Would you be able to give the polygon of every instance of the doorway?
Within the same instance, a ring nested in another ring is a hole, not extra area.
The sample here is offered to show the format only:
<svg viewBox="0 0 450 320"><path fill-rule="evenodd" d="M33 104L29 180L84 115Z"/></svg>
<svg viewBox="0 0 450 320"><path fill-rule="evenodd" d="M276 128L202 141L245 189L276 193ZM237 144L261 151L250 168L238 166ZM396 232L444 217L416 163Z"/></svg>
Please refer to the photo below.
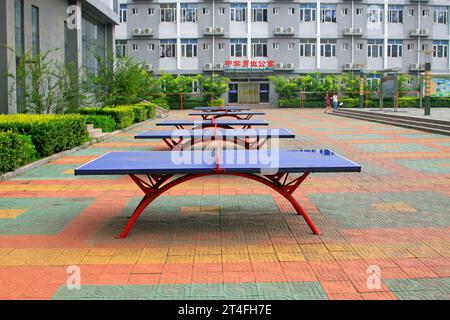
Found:
<svg viewBox="0 0 450 320"><path fill-rule="evenodd" d="M259 103L260 101L260 87L259 83L244 82L238 84L238 102L241 103L247 104L255 103Z"/></svg>

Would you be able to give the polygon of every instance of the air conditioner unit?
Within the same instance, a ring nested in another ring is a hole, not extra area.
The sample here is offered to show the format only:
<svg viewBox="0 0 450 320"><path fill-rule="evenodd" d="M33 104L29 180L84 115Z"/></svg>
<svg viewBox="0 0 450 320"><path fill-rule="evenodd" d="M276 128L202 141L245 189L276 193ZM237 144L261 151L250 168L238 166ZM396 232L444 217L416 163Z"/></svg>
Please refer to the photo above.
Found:
<svg viewBox="0 0 450 320"><path fill-rule="evenodd" d="M288 69L294 69L295 67L293 63L286 63L285 68Z"/></svg>
<svg viewBox="0 0 450 320"><path fill-rule="evenodd" d="M213 27L205 27L204 31L206 32L204 33L213 33L214 31Z"/></svg>
<svg viewBox="0 0 450 320"><path fill-rule="evenodd" d="M353 64L349 63L348 63L344 65L344 69L351 69L349 70L353 69Z"/></svg>
<svg viewBox="0 0 450 320"><path fill-rule="evenodd" d="M216 63L214 67L214 69L218 70L223 69L223 64L219 63Z"/></svg>
<svg viewBox="0 0 450 320"><path fill-rule="evenodd" d="M143 34L147 35L151 35L153 30L151 29L153 28L148 27L143 29Z"/></svg>
<svg viewBox="0 0 450 320"><path fill-rule="evenodd" d="M420 70L424 69L422 65L423 64L419 64L415 63L417 64L411 64L410 66L410 70Z"/></svg>
<svg viewBox="0 0 450 320"><path fill-rule="evenodd" d="M420 34L423 35L428 35L429 33L429 29L420 29Z"/></svg>
<svg viewBox="0 0 450 320"><path fill-rule="evenodd" d="M352 34L353 32L353 28L349 27L348 27L344 29L344 33L347 34Z"/></svg>
<svg viewBox="0 0 450 320"><path fill-rule="evenodd" d="M275 64L275 69L281 69L285 66L283 65L285 64L278 62L276 63Z"/></svg>
<svg viewBox="0 0 450 320"><path fill-rule="evenodd" d="M357 28L353 28L353 33L358 35L362 34L363 31L362 28L358 27Z"/></svg>
<svg viewBox="0 0 450 320"><path fill-rule="evenodd" d="M215 32L216 33L223 33L224 32L224 28L222 27L216 27Z"/></svg>
<svg viewBox="0 0 450 320"><path fill-rule="evenodd" d="M210 70L213 69L213 64L211 63L205 63L204 66L205 71L206 70Z"/></svg>
<svg viewBox="0 0 450 320"><path fill-rule="evenodd" d="M140 28L133 28L132 30L132 34L135 35L140 35L142 31L142 29Z"/></svg>
<svg viewBox="0 0 450 320"><path fill-rule="evenodd" d="M152 71L153 67L153 65L151 64L145 64L144 67L144 69L148 72Z"/></svg>
<svg viewBox="0 0 450 320"><path fill-rule="evenodd" d="M286 29L286 33L294 33L294 27L287 27Z"/></svg>
<svg viewBox="0 0 450 320"><path fill-rule="evenodd" d="M420 29L416 28L411 30L411 35L419 35L420 33Z"/></svg>
<svg viewBox="0 0 450 320"><path fill-rule="evenodd" d="M276 27L275 29L275 33L283 33L284 28L282 27Z"/></svg>

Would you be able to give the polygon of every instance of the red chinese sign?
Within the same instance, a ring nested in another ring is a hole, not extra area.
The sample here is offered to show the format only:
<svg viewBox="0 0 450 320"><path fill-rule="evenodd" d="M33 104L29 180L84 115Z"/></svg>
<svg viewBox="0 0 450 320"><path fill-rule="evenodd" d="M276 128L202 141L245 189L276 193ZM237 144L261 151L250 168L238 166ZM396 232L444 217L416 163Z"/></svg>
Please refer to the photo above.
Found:
<svg viewBox="0 0 450 320"><path fill-rule="evenodd" d="M273 69L274 67L275 62L272 60L267 60L269 61L263 60L226 60L224 64L225 68L232 69Z"/></svg>

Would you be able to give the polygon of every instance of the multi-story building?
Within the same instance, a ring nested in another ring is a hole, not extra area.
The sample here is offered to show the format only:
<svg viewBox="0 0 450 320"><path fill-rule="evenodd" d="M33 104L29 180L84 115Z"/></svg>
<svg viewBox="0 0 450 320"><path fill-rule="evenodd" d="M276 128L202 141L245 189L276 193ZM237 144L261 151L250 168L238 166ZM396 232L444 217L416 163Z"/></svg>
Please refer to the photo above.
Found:
<svg viewBox="0 0 450 320"><path fill-rule="evenodd" d="M7 0L0 2L0 113L15 113L21 111L21 105L16 101L21 98L18 93L11 92L14 87L13 78L4 76L7 72L16 74L16 64L20 60L21 53L30 51L34 54L51 50L51 58L61 62L71 63L78 69L96 69L96 55L106 56L109 52L114 52L114 29L118 22L118 15L113 9L114 1L104 0Z"/></svg>
<svg viewBox="0 0 450 320"><path fill-rule="evenodd" d="M118 53L132 56L136 61L145 63L147 68L157 75L161 72L179 74L220 73L232 79L231 88L226 102L276 102L276 97L267 77L272 74L291 76L310 72L339 73L344 71L372 73L381 69L396 68L405 73L417 74L423 71L425 62L432 61L432 70L436 73L450 73L449 48L449 0L324 0L320 1L296 0L261 0L257 1L233 0L228 1L216 0L121 0L120 8L121 30L117 42Z"/></svg>

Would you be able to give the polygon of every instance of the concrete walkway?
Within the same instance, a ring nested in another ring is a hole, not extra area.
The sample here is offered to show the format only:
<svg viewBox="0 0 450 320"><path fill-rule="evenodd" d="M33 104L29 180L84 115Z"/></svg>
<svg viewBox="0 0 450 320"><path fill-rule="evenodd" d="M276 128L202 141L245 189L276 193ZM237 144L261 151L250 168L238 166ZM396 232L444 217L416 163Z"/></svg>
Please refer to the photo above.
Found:
<svg viewBox="0 0 450 320"><path fill-rule="evenodd" d="M126 240L115 239L142 195L128 177L74 177L73 169L109 151L128 150L166 150L162 141L133 140L133 136L140 131L157 128L151 122L86 149L69 155L0 184L0 298L55 299L388 299L450 299L450 137L323 114L323 110L269 109L266 118L273 128L286 127L296 132L297 139L280 142L280 148L330 148L364 166L361 174L312 174L294 195L315 220L323 235L313 236L304 221L298 217L289 203L266 187L237 178L223 177L207 178L180 185L148 207ZM68 266L78 266L81 271L81 290L70 290L66 287ZM367 280L373 270L381 271L381 278L368 288ZM188 111L171 111L169 119L186 119Z"/></svg>
<svg viewBox="0 0 450 320"><path fill-rule="evenodd" d="M359 111L372 112L376 114L390 114L402 116L406 116L424 119L433 119L437 120L450 121L450 105L449 108L431 108L431 116L424 116L424 108L399 108L398 111L394 111L393 108L384 108L381 112L379 109L369 108L352 108L349 110L355 111Z"/></svg>

